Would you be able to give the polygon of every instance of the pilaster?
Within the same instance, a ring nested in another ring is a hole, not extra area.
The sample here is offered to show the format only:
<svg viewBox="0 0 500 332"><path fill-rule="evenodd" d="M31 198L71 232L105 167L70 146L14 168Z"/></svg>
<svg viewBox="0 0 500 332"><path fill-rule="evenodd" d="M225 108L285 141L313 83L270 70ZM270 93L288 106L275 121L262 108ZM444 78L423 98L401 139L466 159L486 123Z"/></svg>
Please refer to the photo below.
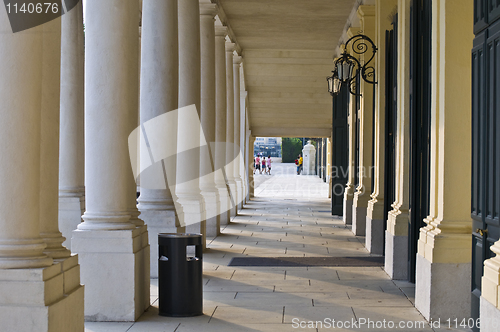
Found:
<svg viewBox="0 0 500 332"><path fill-rule="evenodd" d="M350 101L349 99L348 130L348 167L349 167L346 186L344 191L343 220L344 224L348 225L352 225L352 217L355 180L354 175L357 169L357 165L355 165L355 153L356 147L355 143L356 131L356 100L354 95L349 94ZM347 37L350 38L359 32L360 28L358 27L351 27L347 32ZM356 57L356 53L352 55Z"/></svg>
<svg viewBox="0 0 500 332"><path fill-rule="evenodd" d="M377 1L375 7L376 14L375 21L375 37L374 42L378 49L378 55L375 59L375 71L377 75L377 84L375 94L375 107L374 130L374 159L374 186L372 194L370 195L371 199L368 203L366 223L366 247L369 252L375 254L383 254L385 245L384 238L386 217L384 214L385 154L385 150L386 92L386 83L385 79L386 67L392 64L386 64L385 58L386 50L386 31L392 29L392 19L391 15L397 6L397 0L390 0L388 1Z"/></svg>
<svg viewBox="0 0 500 332"><path fill-rule="evenodd" d="M397 115L397 123L395 143L396 147L395 153L396 157L395 202L392 204L393 210L389 211L387 223L385 257L385 270L392 279L399 279L404 280L408 279L408 235L409 201L409 185L408 176L409 172L410 138L410 131L409 127L410 117L409 111L410 107L409 89L410 67L409 57L410 41L410 20L411 0L398 0L398 51L397 76L398 80L397 103L398 112Z"/></svg>
<svg viewBox="0 0 500 332"><path fill-rule="evenodd" d="M373 92L373 84L367 83L360 77L361 106L358 113L359 121L359 164L355 165L357 168L359 183L355 190L353 201L352 220L352 230L355 235L366 235L366 222L368 202L372 191L371 184L372 148L372 132L373 110L374 97ZM360 6L358 9L358 14L361 24L362 33L373 40L375 36L375 6ZM365 56L371 56L371 49L368 54L359 56L362 64L365 60ZM379 78L375 75L375 82Z"/></svg>
<svg viewBox="0 0 500 332"><path fill-rule="evenodd" d="M472 27L472 2L464 0L453 1L445 0L432 1L432 99L431 106L430 211L429 216L424 220L428 226L421 228L418 245L416 291L415 305L426 319L468 318L470 314L471 238L470 204L471 200L471 131L463 128L471 128L471 94L470 51L472 47L473 34ZM452 275L453 282L449 283Z"/></svg>
<svg viewBox="0 0 500 332"><path fill-rule="evenodd" d="M326 172L327 182L329 186L328 196L331 200L332 196L332 147L332 139L333 135L331 137L327 138L327 168Z"/></svg>

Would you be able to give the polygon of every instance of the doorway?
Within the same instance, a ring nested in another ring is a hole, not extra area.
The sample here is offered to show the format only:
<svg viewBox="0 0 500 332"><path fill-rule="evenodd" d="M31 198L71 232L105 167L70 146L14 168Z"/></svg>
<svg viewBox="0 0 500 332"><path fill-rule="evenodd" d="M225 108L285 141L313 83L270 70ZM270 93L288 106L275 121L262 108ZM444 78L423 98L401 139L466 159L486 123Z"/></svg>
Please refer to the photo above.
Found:
<svg viewBox="0 0 500 332"><path fill-rule="evenodd" d="M484 261L496 255L489 248L500 238L500 177L498 173L500 162L500 137L497 133L500 123L500 105L497 97L500 93L500 21L500 4L494 1L476 0L474 4L474 32L475 36L472 52L472 190L471 199L472 235L472 268L471 299L471 317L475 319L479 318L479 307L481 292L481 278L483 274Z"/></svg>
<svg viewBox="0 0 500 332"><path fill-rule="evenodd" d="M408 241L408 277L410 282L415 282L416 268L416 257L420 228L425 226L424 218L428 217L430 199L429 190L430 168L430 144L431 88L431 19L432 8L430 0L413 0L411 8L410 35L410 136L411 140L410 149L410 189Z"/></svg>

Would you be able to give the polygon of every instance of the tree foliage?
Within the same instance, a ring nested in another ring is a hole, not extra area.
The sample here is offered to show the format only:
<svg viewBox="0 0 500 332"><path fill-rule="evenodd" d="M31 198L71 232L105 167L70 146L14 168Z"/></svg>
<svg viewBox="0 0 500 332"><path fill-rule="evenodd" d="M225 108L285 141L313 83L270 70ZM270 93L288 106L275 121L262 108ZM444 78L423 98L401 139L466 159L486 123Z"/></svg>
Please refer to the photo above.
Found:
<svg viewBox="0 0 500 332"><path fill-rule="evenodd" d="M282 141L282 162L285 163L293 163L297 156L302 153L302 139L300 138L283 138Z"/></svg>

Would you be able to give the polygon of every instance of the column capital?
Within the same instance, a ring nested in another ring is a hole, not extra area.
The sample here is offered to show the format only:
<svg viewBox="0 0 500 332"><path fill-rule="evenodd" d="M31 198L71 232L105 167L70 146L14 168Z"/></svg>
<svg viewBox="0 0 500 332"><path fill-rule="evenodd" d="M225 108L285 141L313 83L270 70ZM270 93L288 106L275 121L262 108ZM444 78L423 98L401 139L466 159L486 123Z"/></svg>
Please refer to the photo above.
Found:
<svg viewBox="0 0 500 332"><path fill-rule="evenodd" d="M230 53L234 52L235 48L235 43L230 42L226 42L225 44L225 48L226 52L232 52Z"/></svg>
<svg viewBox="0 0 500 332"><path fill-rule="evenodd" d="M358 7L357 14L360 19L364 17L375 16L376 11L375 10L375 6L373 5L362 5Z"/></svg>
<svg viewBox="0 0 500 332"><path fill-rule="evenodd" d="M216 25L215 28L215 35L217 36L221 36L225 37L228 33L228 28L229 27L225 26Z"/></svg>
<svg viewBox="0 0 500 332"><path fill-rule="evenodd" d="M211 16L213 19L218 12L218 7L216 4L212 3L201 3L199 4L200 8L200 15L207 16Z"/></svg>
<svg viewBox="0 0 500 332"><path fill-rule="evenodd" d="M242 57L240 56L234 56L233 59L233 64L237 64L238 65L242 63Z"/></svg>
<svg viewBox="0 0 500 332"><path fill-rule="evenodd" d="M350 38L361 33L361 28L359 27L351 27L346 31L348 32L346 34L348 38ZM344 42L347 41L346 39Z"/></svg>

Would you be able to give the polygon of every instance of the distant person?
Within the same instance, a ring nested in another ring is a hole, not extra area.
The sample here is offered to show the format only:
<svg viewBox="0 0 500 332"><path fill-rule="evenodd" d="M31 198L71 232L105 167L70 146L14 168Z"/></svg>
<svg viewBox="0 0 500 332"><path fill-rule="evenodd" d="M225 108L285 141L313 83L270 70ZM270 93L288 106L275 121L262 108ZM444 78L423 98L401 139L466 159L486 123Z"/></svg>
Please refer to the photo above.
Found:
<svg viewBox="0 0 500 332"><path fill-rule="evenodd" d="M254 156L253 161L253 174L255 174L256 168L256 159Z"/></svg>
<svg viewBox="0 0 500 332"><path fill-rule="evenodd" d="M303 171L303 158L299 153L299 163L300 171L299 173Z"/></svg>
<svg viewBox="0 0 500 332"><path fill-rule="evenodd" d="M260 158L258 154L257 157L255 159L256 170L260 170L259 171L261 175L260 162Z"/></svg>
<svg viewBox="0 0 500 332"><path fill-rule="evenodd" d="M297 175L301 175L300 174L302 170L302 167L303 159L301 155L299 154L296 160L297 170Z"/></svg>
<svg viewBox="0 0 500 332"><path fill-rule="evenodd" d="M264 156L262 159L261 170L261 175L263 170L265 174L266 172L266 160Z"/></svg>
<svg viewBox="0 0 500 332"><path fill-rule="evenodd" d="M271 175L271 157L269 154L267 161L267 165L266 170L268 175Z"/></svg>

